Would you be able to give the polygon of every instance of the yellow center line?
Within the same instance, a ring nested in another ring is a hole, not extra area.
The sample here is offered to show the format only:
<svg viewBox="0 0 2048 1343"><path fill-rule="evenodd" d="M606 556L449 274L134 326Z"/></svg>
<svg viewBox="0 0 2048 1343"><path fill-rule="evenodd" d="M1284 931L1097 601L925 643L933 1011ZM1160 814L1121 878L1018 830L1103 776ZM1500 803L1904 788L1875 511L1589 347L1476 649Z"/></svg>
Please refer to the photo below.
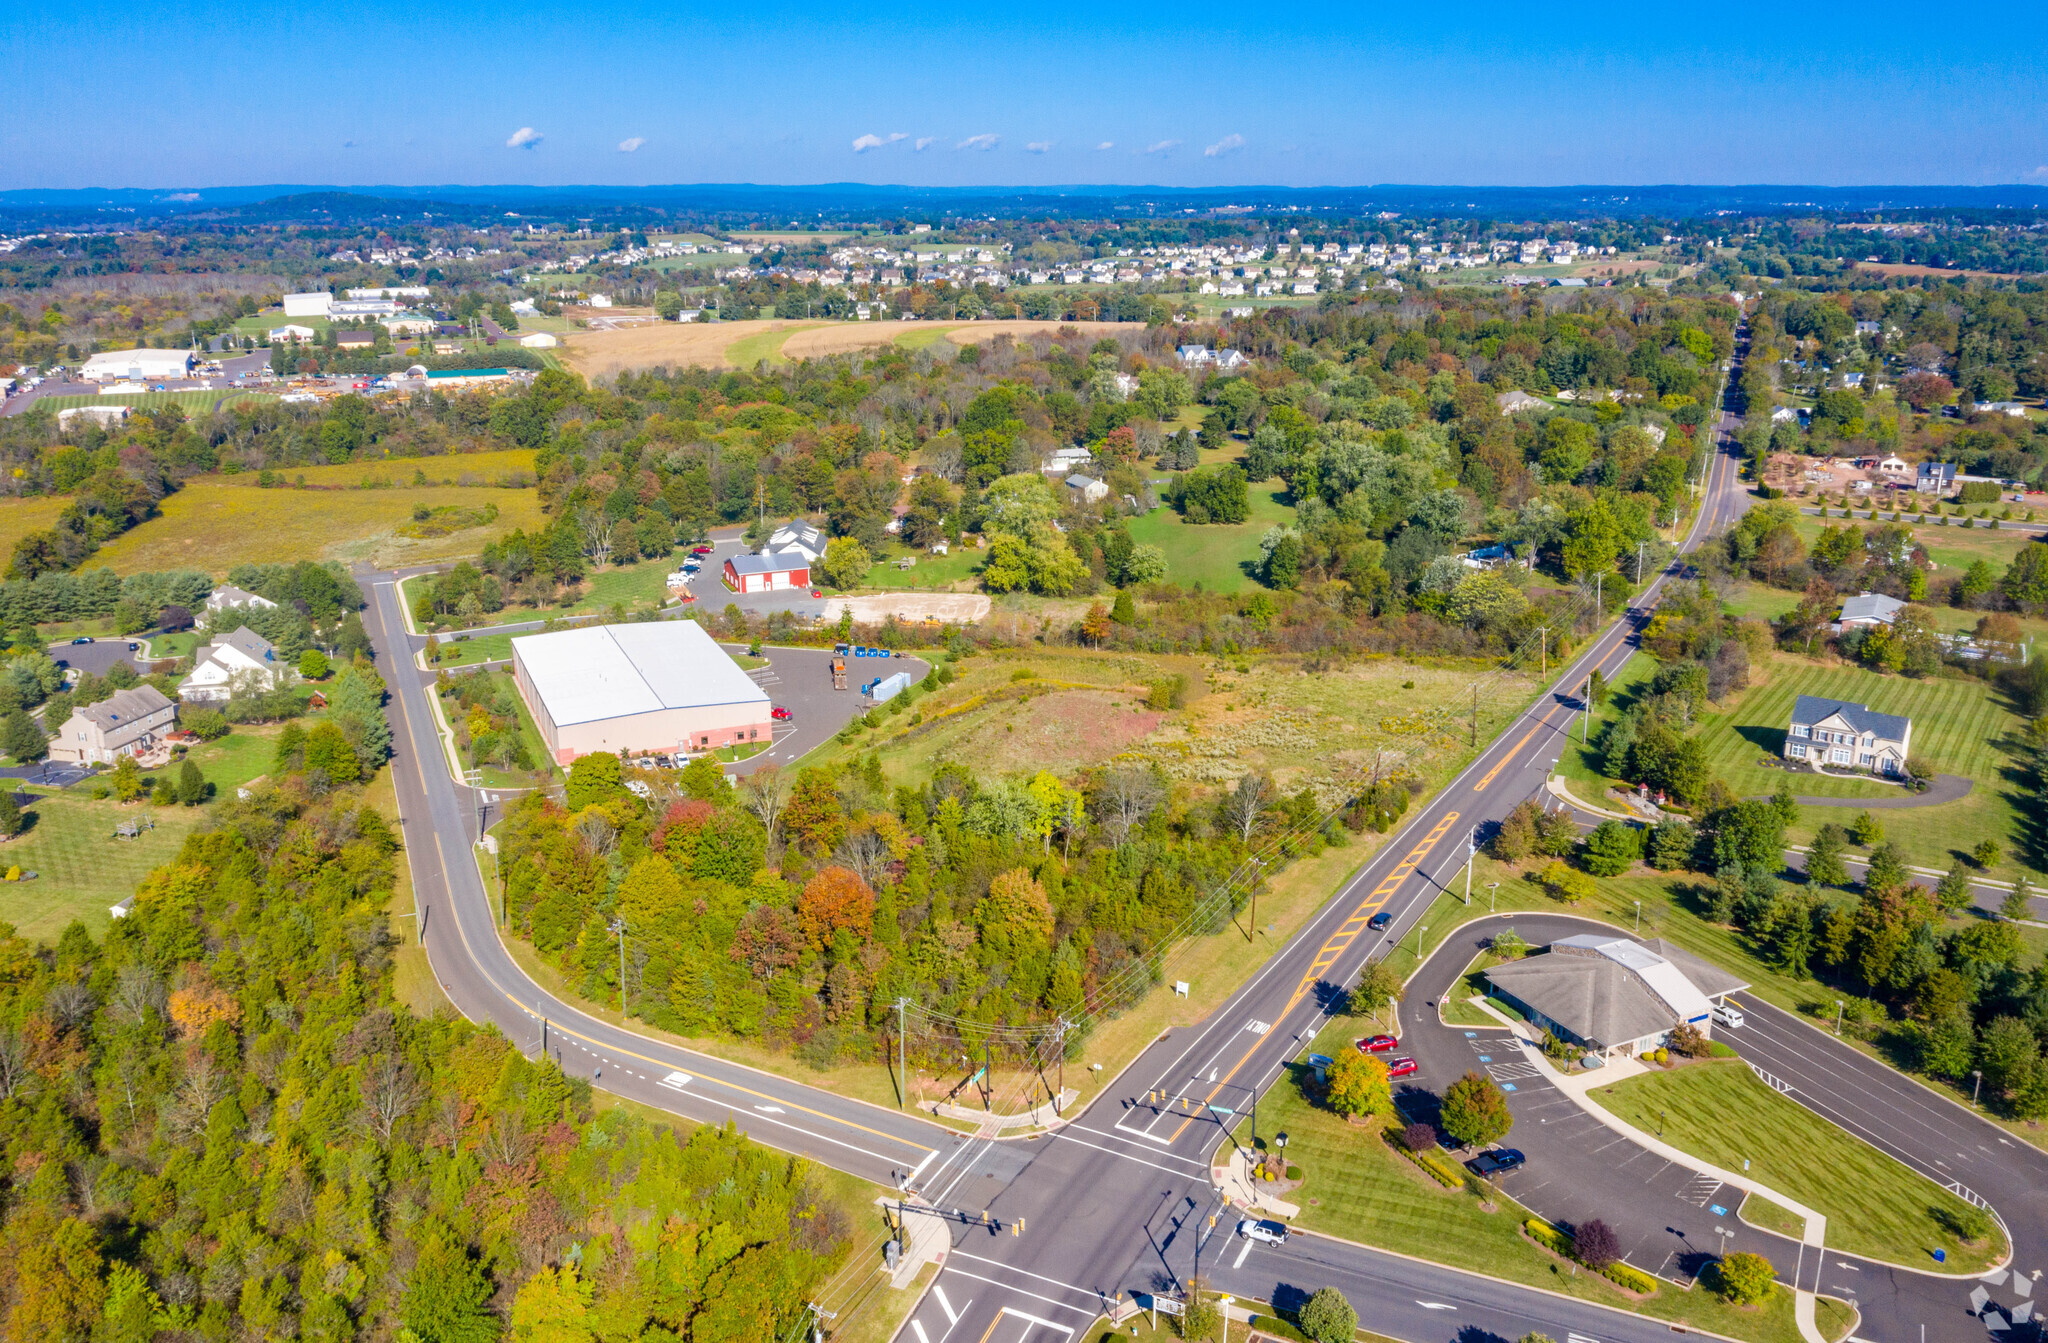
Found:
<svg viewBox="0 0 2048 1343"><path fill-rule="evenodd" d="M1459 812L1452 811L1446 814L1359 905L1345 926L1381 908L1405 880L1429 854L1444 835L1459 819ZM1286 1006L1273 1023L1267 1034L1275 1034L1313 986L1322 971L1337 961L1358 935L1340 928L1322 948ZM1263 1042L1262 1037L1252 1044L1201 1100L1205 1108L1232 1080ZM1196 1117L1188 1115L1167 1139L1169 1144L1177 1140Z"/></svg>

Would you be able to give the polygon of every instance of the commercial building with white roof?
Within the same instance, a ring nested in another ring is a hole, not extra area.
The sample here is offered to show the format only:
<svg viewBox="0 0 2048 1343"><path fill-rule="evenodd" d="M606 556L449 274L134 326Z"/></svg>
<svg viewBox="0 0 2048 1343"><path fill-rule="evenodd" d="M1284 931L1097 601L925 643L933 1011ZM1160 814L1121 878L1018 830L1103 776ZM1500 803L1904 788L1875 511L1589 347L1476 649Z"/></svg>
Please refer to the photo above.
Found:
<svg viewBox="0 0 2048 1343"><path fill-rule="evenodd" d="M81 370L81 380L89 382L106 382L130 379L143 380L187 377L197 358L190 350L137 349L99 352L87 359Z"/></svg>
<svg viewBox="0 0 2048 1343"><path fill-rule="evenodd" d="M566 765L581 755L602 751L622 754L695 754L727 746L772 740L772 705L767 695L695 621L677 620L600 626L519 637L511 640L514 681L556 763Z"/></svg>

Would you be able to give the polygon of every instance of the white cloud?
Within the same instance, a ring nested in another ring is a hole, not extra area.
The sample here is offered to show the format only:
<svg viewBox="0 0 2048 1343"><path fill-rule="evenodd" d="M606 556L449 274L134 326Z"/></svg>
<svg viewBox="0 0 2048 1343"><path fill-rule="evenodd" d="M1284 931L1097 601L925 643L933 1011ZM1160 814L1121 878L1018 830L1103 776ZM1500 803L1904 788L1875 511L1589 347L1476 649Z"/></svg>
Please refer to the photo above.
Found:
<svg viewBox="0 0 2048 1343"><path fill-rule="evenodd" d="M1106 140L1096 146L1097 152L1112 150L1115 146L1115 142Z"/></svg>
<svg viewBox="0 0 2048 1343"><path fill-rule="evenodd" d="M618 146L619 151L625 153L634 153L646 143L645 137L634 136L621 141Z"/></svg>
<svg viewBox="0 0 2048 1343"><path fill-rule="evenodd" d="M986 151L994 149L1001 140L1001 135L992 133L983 133L968 137L957 144L956 149L972 149Z"/></svg>
<svg viewBox="0 0 2048 1343"><path fill-rule="evenodd" d="M530 126L518 128L505 142L507 148L532 148L542 141L544 135Z"/></svg>
<svg viewBox="0 0 2048 1343"><path fill-rule="evenodd" d="M1029 142L1026 146L1027 151L1036 154L1043 154L1049 152L1052 147L1052 141Z"/></svg>
<svg viewBox="0 0 2048 1343"><path fill-rule="evenodd" d="M925 136L915 140L914 145L914 149L921 152L927 149L936 142L937 137Z"/></svg>
<svg viewBox="0 0 2048 1343"><path fill-rule="evenodd" d="M1204 156L1213 158L1226 155L1240 148L1247 142L1241 134L1232 133L1204 149Z"/></svg>
<svg viewBox="0 0 2048 1343"><path fill-rule="evenodd" d="M896 132L885 137L872 134L863 134L852 142L853 152L863 153L869 150L898 142L907 138L906 133Z"/></svg>
<svg viewBox="0 0 2048 1343"><path fill-rule="evenodd" d="M1163 154L1168 153L1177 148L1184 142L1170 139L1155 142L1147 146L1143 152L1148 155Z"/></svg>

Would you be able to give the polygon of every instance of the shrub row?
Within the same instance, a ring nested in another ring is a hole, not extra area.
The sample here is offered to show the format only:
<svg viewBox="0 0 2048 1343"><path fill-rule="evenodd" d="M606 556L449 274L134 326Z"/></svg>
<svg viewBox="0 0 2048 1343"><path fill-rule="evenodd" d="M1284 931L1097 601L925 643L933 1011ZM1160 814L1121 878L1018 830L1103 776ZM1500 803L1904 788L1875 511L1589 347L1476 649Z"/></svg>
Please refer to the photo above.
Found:
<svg viewBox="0 0 2048 1343"><path fill-rule="evenodd" d="M1523 1229L1533 1240L1560 1255L1584 1264L1577 1254L1576 1240L1570 1234L1540 1218L1530 1217L1523 1222ZM1603 1266L1585 1265L1626 1290L1642 1295L1654 1294L1657 1290L1657 1282L1653 1277L1617 1259Z"/></svg>

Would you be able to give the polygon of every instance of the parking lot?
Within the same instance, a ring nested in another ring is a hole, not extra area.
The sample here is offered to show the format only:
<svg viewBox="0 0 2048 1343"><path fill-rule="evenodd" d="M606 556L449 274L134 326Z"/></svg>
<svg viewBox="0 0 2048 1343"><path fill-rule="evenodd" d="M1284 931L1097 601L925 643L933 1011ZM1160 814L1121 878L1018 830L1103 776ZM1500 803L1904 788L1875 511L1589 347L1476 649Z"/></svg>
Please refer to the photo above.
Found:
<svg viewBox="0 0 2048 1343"><path fill-rule="evenodd" d="M770 647L762 648L770 666L748 673L777 706L789 709L792 716L787 722L778 722L772 749L728 767L729 774L744 775L772 764L786 765L828 741L854 717L874 703L858 691L861 684L899 672L907 672L914 682L922 680L932 668L924 661L915 657L847 658L847 690L833 690L829 666L834 654L828 649ZM723 646L736 654L746 651L742 645L728 644Z"/></svg>
<svg viewBox="0 0 2048 1343"><path fill-rule="evenodd" d="M1597 1217L1615 1230L1628 1264L1675 1281L1688 1282L1725 1249L1759 1254L1774 1262L1789 1282L1801 1263L1798 1244L1752 1227L1737 1216L1744 1192L1664 1158L1602 1124L1551 1083L1549 1070L1508 1029L1448 1027L1439 1020L1435 1004L1456 984L1464 968L1494 934L1512 926L1539 943L1549 938L1529 917L1504 916L1467 925L1435 952L1411 983L1400 1050L1418 1060L1419 1072L1397 1084L1397 1099L1409 1118L1434 1123L1441 1091L1468 1070L1487 1074L1504 1092L1516 1123L1504 1143L1524 1151L1528 1164L1500 1181L1505 1192L1551 1222L1569 1227Z"/></svg>

